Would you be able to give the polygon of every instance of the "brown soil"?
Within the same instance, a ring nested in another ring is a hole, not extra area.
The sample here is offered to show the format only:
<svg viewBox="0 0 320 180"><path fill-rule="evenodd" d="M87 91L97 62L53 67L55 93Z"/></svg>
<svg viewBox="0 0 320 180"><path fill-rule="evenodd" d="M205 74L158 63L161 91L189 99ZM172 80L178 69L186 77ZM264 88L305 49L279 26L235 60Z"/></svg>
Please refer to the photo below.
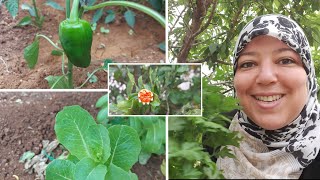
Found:
<svg viewBox="0 0 320 180"><path fill-rule="evenodd" d="M43 28L40 30L34 26L16 27L16 25L24 16L29 15L27 11L23 11L19 6L19 15L14 19L10 16L3 4L0 9L0 88L13 89L45 89L49 88L47 82L44 78L50 75L62 75L61 68L61 57L50 55L53 49L52 45L42 38L40 38L40 49L38 62L34 69L30 70L27 65L23 57L23 49L27 46L32 43L36 33L47 35L54 42L58 42L58 25L65 17L64 11L56 10L44 4L45 0L38 0L37 5L44 16ZM165 54L158 48L158 44L165 41L165 29L153 19L147 15L134 10L136 14L135 34L131 35L128 33L130 29L123 18L119 17L121 13L118 13L116 22L109 25L103 23L105 15L99 22L93 37L92 52L92 64L86 69L74 67L74 81L75 87L79 86L84 82L87 77L87 72L91 72L103 63L103 59L110 58L115 62L125 62L154 63L165 62ZM96 75L99 80L95 83L88 83L84 88L94 89L97 88L103 89L107 88L107 73L104 71L99 71ZM86 12L83 18L91 22L94 11ZM99 33L101 25L110 30L110 33L106 34ZM32 5L31 0L21 0L20 5L25 2ZM120 7L112 7L116 12ZM99 48L102 44L106 47L103 49ZM61 2L60 5L65 6Z"/></svg>
<svg viewBox="0 0 320 180"><path fill-rule="evenodd" d="M35 179L35 174L29 174L24 171L24 164L19 163L19 159L22 154L27 151L32 151L37 154L41 151L40 143L44 140L49 140L51 141L55 139L54 126L56 113L60 111L65 106L78 104L87 110L95 117L96 117L98 111L94 106L98 98L106 93L100 92L31 92L0 92L0 175L0 179L14 179L12 175L16 175L23 180L31 180ZM137 163L133 167L132 171L136 173L141 180L164 180L165 178L160 171L160 166L165 156L152 156L147 165L143 166Z"/></svg>

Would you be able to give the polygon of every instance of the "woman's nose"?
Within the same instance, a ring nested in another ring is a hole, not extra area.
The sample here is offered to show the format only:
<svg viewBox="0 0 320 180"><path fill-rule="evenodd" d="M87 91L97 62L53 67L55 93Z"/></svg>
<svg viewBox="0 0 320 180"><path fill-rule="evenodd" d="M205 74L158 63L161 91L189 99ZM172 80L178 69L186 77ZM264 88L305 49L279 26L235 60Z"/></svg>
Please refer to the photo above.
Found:
<svg viewBox="0 0 320 180"><path fill-rule="evenodd" d="M268 85L276 82L277 80L277 73L276 66L275 68L272 64L266 63L264 64L263 64L259 67L259 71L256 78L256 83L263 85Z"/></svg>

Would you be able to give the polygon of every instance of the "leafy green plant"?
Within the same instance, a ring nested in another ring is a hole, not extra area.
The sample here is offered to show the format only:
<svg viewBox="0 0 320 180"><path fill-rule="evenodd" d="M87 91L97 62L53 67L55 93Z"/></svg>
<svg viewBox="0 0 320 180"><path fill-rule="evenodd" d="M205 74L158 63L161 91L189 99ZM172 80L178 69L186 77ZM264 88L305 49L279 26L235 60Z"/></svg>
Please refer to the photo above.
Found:
<svg viewBox="0 0 320 180"><path fill-rule="evenodd" d="M46 180L71 179L93 179L97 180L102 179L138 179L136 175L130 171L131 167L138 161L138 156L141 150L141 144L138 133L131 127L124 125L114 125L108 128L102 125L96 124L93 117L87 111L76 105L77 106L68 106L58 113L56 117L55 130L58 140L70 153L66 160L56 159L49 164L46 169Z"/></svg>
<svg viewBox="0 0 320 180"><path fill-rule="evenodd" d="M100 109L97 115L97 122L107 127L111 127L113 125L117 125L121 124L123 125L127 125L135 129L139 135L141 143L141 151L139 155L139 163L144 165L148 161L152 154L162 155L165 154L166 135L165 132L166 127L165 122L165 118L163 117L142 116L128 117L108 117L108 93L98 99L96 103L96 107Z"/></svg>
<svg viewBox="0 0 320 180"><path fill-rule="evenodd" d="M241 139L238 134L227 129L231 118L224 113L238 108L237 102L234 98L225 96L221 93L224 89L210 84L207 78L203 78L203 98L204 111L202 117L169 117L168 121L169 133L169 178L176 179L212 179L223 178L222 173L216 168L215 160L219 157L235 157L226 146L231 145L238 146Z"/></svg>
<svg viewBox="0 0 320 180"><path fill-rule="evenodd" d="M183 114L192 115L201 115L200 107L201 97L200 89L201 90L200 65L149 65L145 66L141 65L131 66L133 65L109 65L109 72L111 75L109 80L110 98L110 114L115 115L124 114L147 115L145 114L164 115L179 115ZM153 100L151 100L149 104L143 102L139 96L141 89L146 89L152 92L153 96Z"/></svg>
<svg viewBox="0 0 320 180"><path fill-rule="evenodd" d="M41 34L36 35L33 42L24 49L24 57L27 62L29 68L34 68L37 63L39 55L39 38L43 38L47 40L55 48L51 54L62 57L62 76L49 76L45 78L48 82L49 86L53 89L70 88L74 88L73 81L73 65L78 65L73 61L68 60L68 65L67 72L65 72L64 63L65 54L69 57L75 57L69 53L76 53L77 56L83 51L73 51L70 48L71 43L67 41L62 41L67 37L63 34L59 34L60 40L63 45L70 44L63 47L64 49L61 48L46 36ZM80 8L78 7L80 0L74 0L72 8L73 12L74 12L70 19L75 20L77 15L81 16L83 13L85 11L98 9L107 6L120 6L131 7L139 10L149 15L157 20L161 25L165 26L165 22L164 18L160 14L149 8L139 4L131 2L121 1L111 1L103 3L93 6L86 6L83 0L81 2L82 6ZM82 88L88 81L92 83L98 81L94 75L97 71L102 70L106 70L107 64L111 61L108 59L106 59L103 66L96 69L90 74L83 84L75 88ZM66 19L69 19L70 13L70 0L66 0ZM86 57L91 57L90 55L86 54ZM86 64L85 68L90 65L91 64ZM78 34L72 33L72 36ZM67 52L63 51L66 50L66 46L68 51ZM72 37L71 39L77 39ZM94 1L90 1L91 3Z"/></svg>

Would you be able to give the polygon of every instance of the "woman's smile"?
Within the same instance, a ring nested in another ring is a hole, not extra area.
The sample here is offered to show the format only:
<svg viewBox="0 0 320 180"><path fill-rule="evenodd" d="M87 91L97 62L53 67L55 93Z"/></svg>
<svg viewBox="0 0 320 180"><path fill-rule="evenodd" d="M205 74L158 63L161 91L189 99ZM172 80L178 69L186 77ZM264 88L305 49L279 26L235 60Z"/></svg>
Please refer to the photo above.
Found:
<svg viewBox="0 0 320 180"><path fill-rule="evenodd" d="M255 103L258 105L256 106L262 109L271 110L277 108L281 103L283 99L282 99L284 96L284 94L276 94L272 95L252 95L253 98Z"/></svg>

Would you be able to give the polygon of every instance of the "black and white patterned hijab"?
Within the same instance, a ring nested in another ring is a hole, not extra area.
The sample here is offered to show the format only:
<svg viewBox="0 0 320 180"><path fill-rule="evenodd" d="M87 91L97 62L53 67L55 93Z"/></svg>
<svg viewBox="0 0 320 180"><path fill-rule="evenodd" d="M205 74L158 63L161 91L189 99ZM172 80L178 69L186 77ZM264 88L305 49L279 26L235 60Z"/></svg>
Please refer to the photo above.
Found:
<svg viewBox="0 0 320 180"><path fill-rule="evenodd" d="M280 40L286 44L300 55L308 78L308 100L299 116L288 125L280 129L274 130L266 130L253 123L242 110L237 113L235 117L239 122L240 126L249 134L254 137L262 140L264 144L268 147L270 151L275 150L279 150L291 153L300 165L300 169L307 167L316 157L319 151L320 145L320 107L317 98L317 84L313 62L311 56L310 47L307 39L301 27L294 21L286 16L280 15L269 14L255 18L244 27L240 34L234 50L234 72L236 74L237 60L241 52L250 41L254 38L261 35L266 35L271 36Z"/></svg>

